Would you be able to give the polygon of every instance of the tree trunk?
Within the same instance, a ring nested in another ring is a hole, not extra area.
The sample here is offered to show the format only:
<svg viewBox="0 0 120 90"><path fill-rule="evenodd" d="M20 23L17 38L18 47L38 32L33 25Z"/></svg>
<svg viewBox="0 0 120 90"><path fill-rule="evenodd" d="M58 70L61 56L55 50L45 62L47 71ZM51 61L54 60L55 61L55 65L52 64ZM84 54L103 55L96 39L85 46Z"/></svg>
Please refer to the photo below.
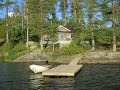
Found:
<svg viewBox="0 0 120 90"><path fill-rule="evenodd" d="M8 44L9 40L9 33L8 28L8 24L5 26L7 27L6 34L6 41Z"/></svg>
<svg viewBox="0 0 120 90"><path fill-rule="evenodd" d="M75 24L77 21L77 15L76 6L75 2L76 4L75 0L72 0L73 6L73 19Z"/></svg>
<svg viewBox="0 0 120 90"><path fill-rule="evenodd" d="M67 20L66 15L66 2L67 1L63 0L64 4L64 21L63 19L64 23L64 26L66 26L67 22L66 18Z"/></svg>
<svg viewBox="0 0 120 90"><path fill-rule="evenodd" d="M113 36L113 51L116 52L117 51L116 48L116 35L114 31Z"/></svg>
<svg viewBox="0 0 120 90"><path fill-rule="evenodd" d="M29 48L29 31L28 18L28 6L26 9L26 18L27 26L27 30L26 37L27 35L26 46L28 50ZM28 2L28 0L25 1Z"/></svg>
<svg viewBox="0 0 120 90"><path fill-rule="evenodd" d="M28 18L27 20L27 39L26 46L28 50L29 48L29 33L28 22Z"/></svg>
<svg viewBox="0 0 120 90"><path fill-rule="evenodd" d="M43 34L42 36L43 32L42 34L43 30L42 32L42 26L41 24L41 29L40 42L40 47L42 52L43 50ZM41 22L43 19L43 9L42 4L42 0L40 0L40 12Z"/></svg>
<svg viewBox="0 0 120 90"><path fill-rule="evenodd" d="M8 5L6 8L6 18L8 18Z"/></svg>
<svg viewBox="0 0 120 90"><path fill-rule="evenodd" d="M24 39L24 33L23 35L24 27L24 17L23 14L21 19L22 19L21 23L22 22L21 24L22 28L22 39Z"/></svg>
<svg viewBox="0 0 120 90"><path fill-rule="evenodd" d="M92 51L95 50L95 44L94 35L93 31L91 32L92 36L92 50L91 48Z"/></svg>
<svg viewBox="0 0 120 90"><path fill-rule="evenodd" d="M91 51L95 50L95 43L94 32L93 31L95 27L94 24L94 20L92 19L95 19L94 16L93 12L94 14L94 9L97 7L94 7L96 0L87 0L88 2L87 1L88 5L88 8L89 6L88 11L89 15L88 13L89 17L88 20L89 26L88 26L90 30L91 34L92 46Z"/></svg>
<svg viewBox="0 0 120 90"><path fill-rule="evenodd" d="M56 50L55 49L55 47L54 40L52 46L52 51Z"/></svg>
<svg viewBox="0 0 120 90"><path fill-rule="evenodd" d="M56 50L55 49L55 42L54 44L55 40L53 39L52 44L52 51ZM53 23L51 20L51 28L53 24ZM51 37L53 38L55 37ZM52 29L53 29L53 28L52 27ZM54 33L53 32L53 34L54 34Z"/></svg>
<svg viewBox="0 0 120 90"><path fill-rule="evenodd" d="M6 8L6 19L7 17L6 26L6 41L8 44L9 40L9 31L8 18L8 5Z"/></svg>
<svg viewBox="0 0 120 90"><path fill-rule="evenodd" d="M23 33L24 24L23 19L24 19L22 15L22 31Z"/></svg>
<svg viewBox="0 0 120 90"><path fill-rule="evenodd" d="M115 28L115 23L113 23L113 50L114 52L117 51L116 48L116 34L115 30L114 26ZM115 22L115 12L114 9L115 11L114 1L112 0L112 14L113 22Z"/></svg>
<svg viewBox="0 0 120 90"><path fill-rule="evenodd" d="M40 43L40 48L42 52L43 50L43 36L41 34Z"/></svg>

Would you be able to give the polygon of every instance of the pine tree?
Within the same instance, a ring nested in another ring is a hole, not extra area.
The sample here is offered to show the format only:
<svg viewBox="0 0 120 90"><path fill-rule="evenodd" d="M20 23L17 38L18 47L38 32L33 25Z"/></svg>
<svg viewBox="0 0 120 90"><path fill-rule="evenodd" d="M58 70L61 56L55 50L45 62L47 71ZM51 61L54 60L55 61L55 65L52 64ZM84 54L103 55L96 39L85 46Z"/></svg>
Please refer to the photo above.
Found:
<svg viewBox="0 0 120 90"><path fill-rule="evenodd" d="M120 15L119 8L120 10L120 4L119 6L120 1L118 0L113 0L111 1L112 5L112 21L113 35L113 51L117 51L117 44L116 46L117 42L116 38L117 36L116 35L116 31L119 25L119 20L118 16Z"/></svg>
<svg viewBox="0 0 120 90"><path fill-rule="evenodd" d="M1 7L6 8L6 21L7 19L6 24L6 41L8 44L9 40L9 19L8 14L9 6L15 3L10 0L6 0L5 2L0 4Z"/></svg>
<svg viewBox="0 0 120 90"><path fill-rule="evenodd" d="M112 34L112 48L114 52L115 50L116 52L117 48L116 42L117 44L116 35L116 34L119 23L118 24L119 20L118 18L119 16L119 8L120 10L119 5L119 0L107 0L106 2L105 0L102 6L102 12L104 16L104 21L109 22L107 21L112 22L112 28L111 26L113 36ZM109 3L111 3L111 6L106 5Z"/></svg>
<svg viewBox="0 0 120 90"><path fill-rule="evenodd" d="M95 10L97 7L97 5L96 0L87 0L88 8L88 21L89 19L88 23L88 27L91 33L92 47L91 51L95 50L95 41L94 28L94 16Z"/></svg>
<svg viewBox="0 0 120 90"><path fill-rule="evenodd" d="M66 13L68 5L67 0L58 0L60 3L60 7L62 15L62 23L65 27L67 24L67 13L66 15L67 11Z"/></svg>
<svg viewBox="0 0 120 90"><path fill-rule="evenodd" d="M36 34L38 36L40 44L41 51L43 51L43 37L46 32L46 28L48 27L47 22L48 22L47 19L48 15L49 15L53 12L54 6L54 2L55 4L56 0L46 1L42 0L38 0L32 1L34 0L30 0L28 1L28 5L29 13L28 11L29 23L29 32L30 36L28 37L32 38L33 34L35 35Z"/></svg>
<svg viewBox="0 0 120 90"><path fill-rule="evenodd" d="M25 15L26 19L26 29L27 27L26 34L26 46L28 50L29 48L29 16L28 18L29 13L28 2L28 0L26 0Z"/></svg>

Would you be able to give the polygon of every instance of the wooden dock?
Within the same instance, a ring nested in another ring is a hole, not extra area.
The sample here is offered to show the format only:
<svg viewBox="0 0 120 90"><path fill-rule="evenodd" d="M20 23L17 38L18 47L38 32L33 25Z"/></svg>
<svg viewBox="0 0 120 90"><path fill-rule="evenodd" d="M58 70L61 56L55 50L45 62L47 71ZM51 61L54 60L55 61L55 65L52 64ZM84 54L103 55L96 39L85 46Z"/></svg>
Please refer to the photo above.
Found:
<svg viewBox="0 0 120 90"><path fill-rule="evenodd" d="M67 65L61 65L51 69L41 73L43 74L41 75L46 76L56 76L54 77L59 76L73 77L78 73L83 66L84 65L76 65L78 64L80 59L82 58L80 56L79 58L75 58Z"/></svg>
<svg viewBox="0 0 120 90"><path fill-rule="evenodd" d="M77 57L76 57L68 64L71 65L76 65L80 62L78 61L83 57L81 56Z"/></svg>
<svg viewBox="0 0 120 90"><path fill-rule="evenodd" d="M84 65L61 65L59 66L58 66L49 70L48 70L44 72L42 72L42 75L45 76L61 76L74 77L79 71L83 66Z"/></svg>

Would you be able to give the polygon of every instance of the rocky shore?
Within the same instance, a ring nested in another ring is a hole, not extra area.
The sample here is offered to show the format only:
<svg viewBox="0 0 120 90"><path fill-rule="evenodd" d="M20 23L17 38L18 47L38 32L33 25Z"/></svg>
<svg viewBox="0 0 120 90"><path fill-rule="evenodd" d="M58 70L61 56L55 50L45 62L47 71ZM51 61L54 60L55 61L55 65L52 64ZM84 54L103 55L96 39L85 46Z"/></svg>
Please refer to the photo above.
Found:
<svg viewBox="0 0 120 90"><path fill-rule="evenodd" d="M100 52L96 51L98 52L88 52L82 55L82 57L79 63L86 63L90 64L91 63L95 63L100 64L98 63L103 64L120 64L120 52Z"/></svg>
<svg viewBox="0 0 120 90"><path fill-rule="evenodd" d="M15 60L12 62L34 62L32 63L36 62L40 62L44 63L42 62L47 63L48 62L47 55L46 54L39 51L39 50L35 50L37 51L34 51L30 53L28 53L24 55L19 57Z"/></svg>
<svg viewBox="0 0 120 90"><path fill-rule="evenodd" d="M100 64L98 63L103 64L120 64L120 52L103 52L97 51L95 52L88 52L83 54L79 54L77 55L71 56L68 58L65 59L67 60L56 60L56 62L65 63L67 64L68 63L73 60L73 59L79 57L77 58L82 57L79 62L79 63L86 64ZM20 57L13 61L16 62L31 62L29 61L34 62L38 62L36 61L41 62L46 62L50 61L48 59L48 55L47 55L44 53L42 53L38 51L35 51L33 52Z"/></svg>

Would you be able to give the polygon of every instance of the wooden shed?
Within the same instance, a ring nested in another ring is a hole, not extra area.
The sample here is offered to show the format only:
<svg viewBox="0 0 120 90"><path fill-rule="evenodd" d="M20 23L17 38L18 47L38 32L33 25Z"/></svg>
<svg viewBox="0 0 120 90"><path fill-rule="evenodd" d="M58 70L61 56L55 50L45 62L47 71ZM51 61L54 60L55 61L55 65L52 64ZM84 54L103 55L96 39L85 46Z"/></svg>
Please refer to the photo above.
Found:
<svg viewBox="0 0 120 90"><path fill-rule="evenodd" d="M71 30L61 25L59 26L58 27L58 31L57 29L58 33L58 39L57 43L61 44L60 45L60 47L65 47L63 46L69 45L72 40L72 34Z"/></svg>

